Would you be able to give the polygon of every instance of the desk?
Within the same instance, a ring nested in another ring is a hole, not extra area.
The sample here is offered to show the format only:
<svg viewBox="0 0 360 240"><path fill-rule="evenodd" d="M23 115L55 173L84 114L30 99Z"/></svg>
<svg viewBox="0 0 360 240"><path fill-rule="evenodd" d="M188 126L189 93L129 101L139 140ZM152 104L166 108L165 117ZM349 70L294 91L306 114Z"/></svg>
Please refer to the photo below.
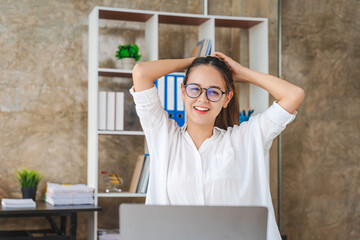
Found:
<svg viewBox="0 0 360 240"><path fill-rule="evenodd" d="M19 209L13 208L4 208L0 205L0 218L21 217L45 217L51 225L51 229L41 230L28 230L6 231L0 231L0 239L28 240L26 239L39 240L51 239L58 240L76 240L77 220L77 213L87 211L87 212L100 211L103 209L99 206L89 205L81 205L59 206L53 206L43 201L36 201L36 208L23 208ZM68 215L70 218L70 226L69 235L66 235L66 220ZM52 218L53 216L60 217L60 226L58 226ZM33 234L38 235L40 234L44 236L33 236Z"/></svg>

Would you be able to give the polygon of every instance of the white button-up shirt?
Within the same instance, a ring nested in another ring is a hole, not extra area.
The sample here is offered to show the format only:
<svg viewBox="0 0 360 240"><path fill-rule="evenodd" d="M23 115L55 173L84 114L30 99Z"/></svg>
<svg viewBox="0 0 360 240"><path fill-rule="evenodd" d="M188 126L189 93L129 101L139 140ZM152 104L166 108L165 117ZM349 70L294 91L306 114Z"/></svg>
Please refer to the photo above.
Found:
<svg viewBox="0 0 360 240"><path fill-rule="evenodd" d="M191 205L266 206L268 210L268 223L267 240L282 240L276 223L266 170L265 156L268 152L274 138L284 130L286 125L294 119L296 114L290 114L275 102L271 107L264 112L251 117L249 121L243 123L239 126L230 127L226 130L214 127L212 136L204 141L198 151L186 129L186 125L180 128L173 120L168 118L168 114L161 105L160 99L155 86L153 88L139 92L130 91L134 98L138 115L145 134L151 159L149 184L147 193L146 204L179 205Z"/></svg>

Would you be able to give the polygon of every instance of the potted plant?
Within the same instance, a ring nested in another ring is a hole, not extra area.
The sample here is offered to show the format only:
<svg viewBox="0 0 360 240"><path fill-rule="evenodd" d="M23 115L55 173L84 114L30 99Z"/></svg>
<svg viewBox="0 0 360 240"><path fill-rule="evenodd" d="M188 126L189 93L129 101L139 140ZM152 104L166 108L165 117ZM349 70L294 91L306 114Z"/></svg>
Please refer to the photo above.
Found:
<svg viewBox="0 0 360 240"><path fill-rule="evenodd" d="M36 197L36 193L37 187L39 183L44 177L44 175L42 175L38 172L34 170L29 170L25 168L24 167L22 171L16 170L17 176L18 181L20 182L23 198L32 198L35 202Z"/></svg>
<svg viewBox="0 0 360 240"><path fill-rule="evenodd" d="M126 44L124 45L119 45L115 56L119 61L120 59L121 68L130 70L134 67L135 63L135 62L140 60L141 56L139 53L139 48L136 43L132 45L130 44Z"/></svg>

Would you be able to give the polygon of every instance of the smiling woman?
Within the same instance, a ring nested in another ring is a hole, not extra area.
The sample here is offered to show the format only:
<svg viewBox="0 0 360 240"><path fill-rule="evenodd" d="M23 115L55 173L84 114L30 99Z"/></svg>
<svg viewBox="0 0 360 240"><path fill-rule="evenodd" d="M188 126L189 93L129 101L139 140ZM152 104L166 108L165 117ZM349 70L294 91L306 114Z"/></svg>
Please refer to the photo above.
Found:
<svg viewBox="0 0 360 240"><path fill-rule="evenodd" d="M134 98L137 110L148 144L151 158L150 175L146 204L197 205L258 205L267 206L269 211L267 239L281 239L275 219L269 187L265 163L265 155L269 149L273 140L295 117L295 110L301 103L304 97L302 89L281 79L248 69L221 53L214 53L213 56L192 59L161 60L137 64L133 70L134 87L130 91ZM185 103L185 109L188 117L186 126L180 127L172 120L168 116L162 106L154 84L155 80L166 74L183 70L188 67L182 88L182 97ZM239 109L234 80L250 82L270 92L278 101L264 112L252 117L249 121L239 125L238 120Z"/></svg>
<svg viewBox="0 0 360 240"><path fill-rule="evenodd" d="M231 70L225 62L216 57L207 56L207 57L199 58L195 59L188 69L184 80L184 84L198 84L205 86L213 90L210 92L206 91L207 100L214 103L211 105L218 106L214 102L218 102L222 103L222 107L216 114L213 122L211 128L214 126L225 129L239 123L239 102L233 79ZM216 95L221 97L219 98L214 98L213 102L208 96L209 93L215 94L214 90L218 92ZM184 89L183 92L183 98L186 108L186 99L184 96ZM189 113L188 109L186 113Z"/></svg>

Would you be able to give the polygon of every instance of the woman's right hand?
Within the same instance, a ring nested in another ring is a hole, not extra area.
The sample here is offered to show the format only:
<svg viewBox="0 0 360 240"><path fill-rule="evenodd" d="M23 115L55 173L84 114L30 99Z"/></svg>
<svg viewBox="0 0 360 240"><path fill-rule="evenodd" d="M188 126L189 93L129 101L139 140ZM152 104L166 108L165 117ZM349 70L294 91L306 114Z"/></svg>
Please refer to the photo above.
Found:
<svg viewBox="0 0 360 240"><path fill-rule="evenodd" d="M194 59L195 58L187 58L185 59L168 59L145 62L140 63L136 64L132 71L133 82L135 91L141 91L152 88L154 85L153 83L158 79L163 76L170 73L181 71L189 67Z"/></svg>

